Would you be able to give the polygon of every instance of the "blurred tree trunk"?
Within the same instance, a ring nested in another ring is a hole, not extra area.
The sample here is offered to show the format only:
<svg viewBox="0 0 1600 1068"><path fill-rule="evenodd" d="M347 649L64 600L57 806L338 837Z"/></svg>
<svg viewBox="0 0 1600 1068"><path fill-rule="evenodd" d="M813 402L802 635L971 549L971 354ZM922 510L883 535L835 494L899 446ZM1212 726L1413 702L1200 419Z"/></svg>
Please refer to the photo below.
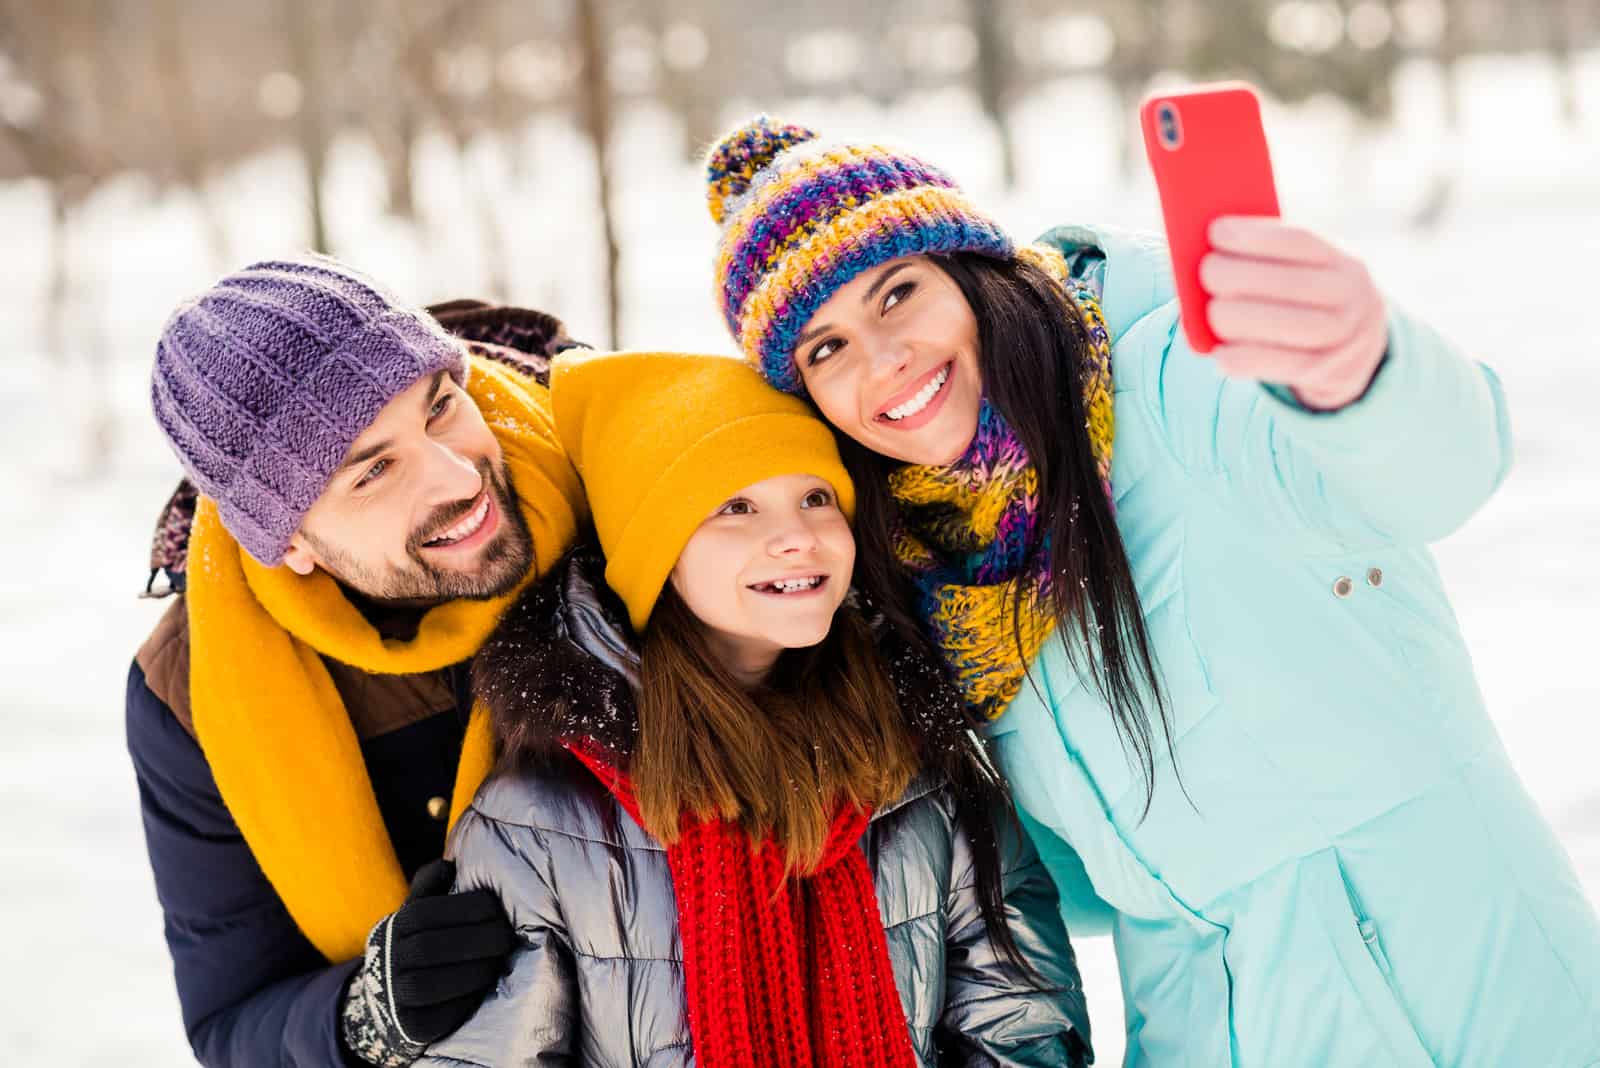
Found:
<svg viewBox="0 0 1600 1068"><path fill-rule="evenodd" d="M1440 73L1443 93L1445 126L1453 133L1459 131L1461 123L1461 91L1459 81L1459 61L1469 48L1467 17L1468 0L1443 0L1442 9L1444 22L1435 57Z"/></svg>
<svg viewBox="0 0 1600 1068"><path fill-rule="evenodd" d="M49 182L48 191L50 219L51 251L47 288L45 330L48 338L46 348L52 358L59 362L64 360L67 347L65 327L71 287L70 236L70 217L67 191L62 180Z"/></svg>
<svg viewBox="0 0 1600 1068"><path fill-rule="evenodd" d="M1137 3L1119 5L1105 14L1112 27L1116 43L1109 76L1116 95L1119 120L1119 173L1124 183L1132 183L1144 167L1143 135L1139 127L1138 110L1151 79L1160 68L1170 48L1170 39L1166 32L1166 4L1161 0L1143 0Z"/></svg>
<svg viewBox="0 0 1600 1068"><path fill-rule="evenodd" d="M1566 124L1575 130L1581 124L1580 90L1577 56L1577 45L1582 28L1583 16L1579 6L1587 0L1553 0L1545 9L1547 39L1558 82L1561 115Z"/></svg>
<svg viewBox="0 0 1600 1068"><path fill-rule="evenodd" d="M311 248L326 254L331 251L326 221L326 210L323 190L330 136L329 107L327 80L323 75L321 50L318 42L317 7L314 0L283 0L288 49L293 69L302 89L302 101L296 117L297 139L306 179Z"/></svg>
<svg viewBox="0 0 1600 1068"><path fill-rule="evenodd" d="M208 150L203 121L196 104L195 84L184 37L182 13L179 0L160 0L153 13L156 22L156 71L160 87L160 105L168 127L173 167L178 184L190 192L196 203L213 268L220 270L227 263L229 250L226 231L215 205L208 195ZM108 40L105 23L96 26L100 53L108 56L117 45Z"/></svg>
<svg viewBox="0 0 1600 1068"><path fill-rule="evenodd" d="M619 344L620 300L618 279L619 247L611 197L610 139L612 122L612 102L608 79L606 37L601 0L576 0L576 36L582 67L579 89L579 100L583 126L590 138L594 150L595 168L604 255L607 321L606 346L615 347Z"/></svg>
<svg viewBox="0 0 1600 1068"><path fill-rule="evenodd" d="M486 298L495 301L504 301L510 298L508 249L502 233L497 213L492 161L496 157L504 157L511 150L495 130L484 130L477 135L480 142L475 151L472 137L464 133L456 139L459 165L467 177L467 194L477 217L484 259Z"/></svg>
<svg viewBox="0 0 1600 1068"><path fill-rule="evenodd" d="M1003 181L1008 189L1015 188L1017 180L1016 147L1014 133L1007 114L1010 79L1011 54L1004 36L1005 19L1000 0L967 0L969 23L976 39L977 53L975 66L976 88L981 107L994 124L999 140Z"/></svg>
<svg viewBox="0 0 1600 1068"><path fill-rule="evenodd" d="M692 17L683 9L690 6L680 3L648 5L646 11L652 32L662 44L661 83L660 95L681 124L682 137L680 142L683 162L697 163L719 134L718 115L720 96L716 82L708 80L708 74L718 71L724 24L729 15L720 0L703 0L692 8ZM670 33L690 34L691 29L700 33L706 50L697 63L690 63L690 56L673 53L666 48Z"/></svg>
<svg viewBox="0 0 1600 1068"><path fill-rule="evenodd" d="M395 95L403 98L395 103L395 111L385 130L377 137L385 175L386 210L389 214L411 221L417 217L414 171L416 143L421 131L421 121L416 109L409 99L410 93L402 91Z"/></svg>

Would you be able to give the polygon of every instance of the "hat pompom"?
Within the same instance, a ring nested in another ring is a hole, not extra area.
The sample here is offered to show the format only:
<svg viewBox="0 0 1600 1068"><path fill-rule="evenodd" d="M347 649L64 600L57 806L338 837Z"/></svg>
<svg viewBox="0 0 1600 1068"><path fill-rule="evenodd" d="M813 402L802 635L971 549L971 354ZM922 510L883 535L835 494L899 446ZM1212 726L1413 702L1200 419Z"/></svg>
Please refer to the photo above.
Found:
<svg viewBox="0 0 1600 1068"><path fill-rule="evenodd" d="M739 127L719 140L707 156L708 207L713 220L719 225L723 223L727 202L746 191L756 174L788 147L817 138L816 132L802 126L781 122L762 115Z"/></svg>

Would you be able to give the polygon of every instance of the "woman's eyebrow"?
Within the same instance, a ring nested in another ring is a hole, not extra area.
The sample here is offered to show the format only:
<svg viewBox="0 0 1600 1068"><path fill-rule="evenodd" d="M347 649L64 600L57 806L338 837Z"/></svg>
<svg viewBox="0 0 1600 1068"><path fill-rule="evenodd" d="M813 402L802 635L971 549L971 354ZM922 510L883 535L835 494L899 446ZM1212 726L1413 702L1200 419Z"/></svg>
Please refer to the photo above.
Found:
<svg viewBox="0 0 1600 1068"><path fill-rule="evenodd" d="M881 274L866 291L862 299L862 305L870 304L886 284L895 276L911 267L911 263L902 263Z"/></svg>
<svg viewBox="0 0 1600 1068"><path fill-rule="evenodd" d="M909 269L912 265L908 263L902 263L882 273L872 284L864 294L861 301L863 305L870 304L889 281L900 273ZM802 347L812 339L828 332L832 324L822 323L802 333L796 341L796 348Z"/></svg>

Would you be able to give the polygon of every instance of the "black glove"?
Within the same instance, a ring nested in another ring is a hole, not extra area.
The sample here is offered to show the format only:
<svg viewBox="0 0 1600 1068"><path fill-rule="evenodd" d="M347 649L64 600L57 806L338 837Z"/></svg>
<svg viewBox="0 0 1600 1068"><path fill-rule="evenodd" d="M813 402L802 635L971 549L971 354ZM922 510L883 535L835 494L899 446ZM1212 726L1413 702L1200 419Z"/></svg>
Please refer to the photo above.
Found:
<svg viewBox="0 0 1600 1068"><path fill-rule="evenodd" d="M514 944L513 932L496 895L488 889L449 894L455 875L454 862L439 859L418 870L404 906L377 924L369 936L362 966L347 989L342 1010L342 1039L351 1053L380 1068L402 1068L416 1060L434 1042L455 1030L470 1017L499 978Z"/></svg>

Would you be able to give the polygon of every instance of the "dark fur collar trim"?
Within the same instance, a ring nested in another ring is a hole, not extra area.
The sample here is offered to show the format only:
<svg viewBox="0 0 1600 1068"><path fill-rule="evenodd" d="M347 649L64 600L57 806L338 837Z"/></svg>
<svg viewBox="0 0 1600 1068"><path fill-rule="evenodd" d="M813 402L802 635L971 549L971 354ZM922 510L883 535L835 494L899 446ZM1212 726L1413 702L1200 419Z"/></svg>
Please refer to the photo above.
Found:
<svg viewBox="0 0 1600 1068"><path fill-rule="evenodd" d="M585 545L575 549L517 600L474 661L474 691L492 713L497 741L504 757L511 762L550 757L560 750L564 740L591 740L623 762L634 749L637 727L635 697L640 659L624 606L604 582L604 560L595 546ZM898 637L869 604L857 603L875 632L904 714L926 758L936 765L969 758L974 744L969 717L941 662Z"/></svg>
<svg viewBox="0 0 1600 1068"><path fill-rule="evenodd" d="M604 562L597 550L584 545L571 551L553 570L525 591L504 617L473 663L474 692L491 712L501 753L512 759L548 756L559 749L564 739L590 739L621 757L632 751L637 728L633 691L638 675L638 655L623 606L604 583Z"/></svg>

